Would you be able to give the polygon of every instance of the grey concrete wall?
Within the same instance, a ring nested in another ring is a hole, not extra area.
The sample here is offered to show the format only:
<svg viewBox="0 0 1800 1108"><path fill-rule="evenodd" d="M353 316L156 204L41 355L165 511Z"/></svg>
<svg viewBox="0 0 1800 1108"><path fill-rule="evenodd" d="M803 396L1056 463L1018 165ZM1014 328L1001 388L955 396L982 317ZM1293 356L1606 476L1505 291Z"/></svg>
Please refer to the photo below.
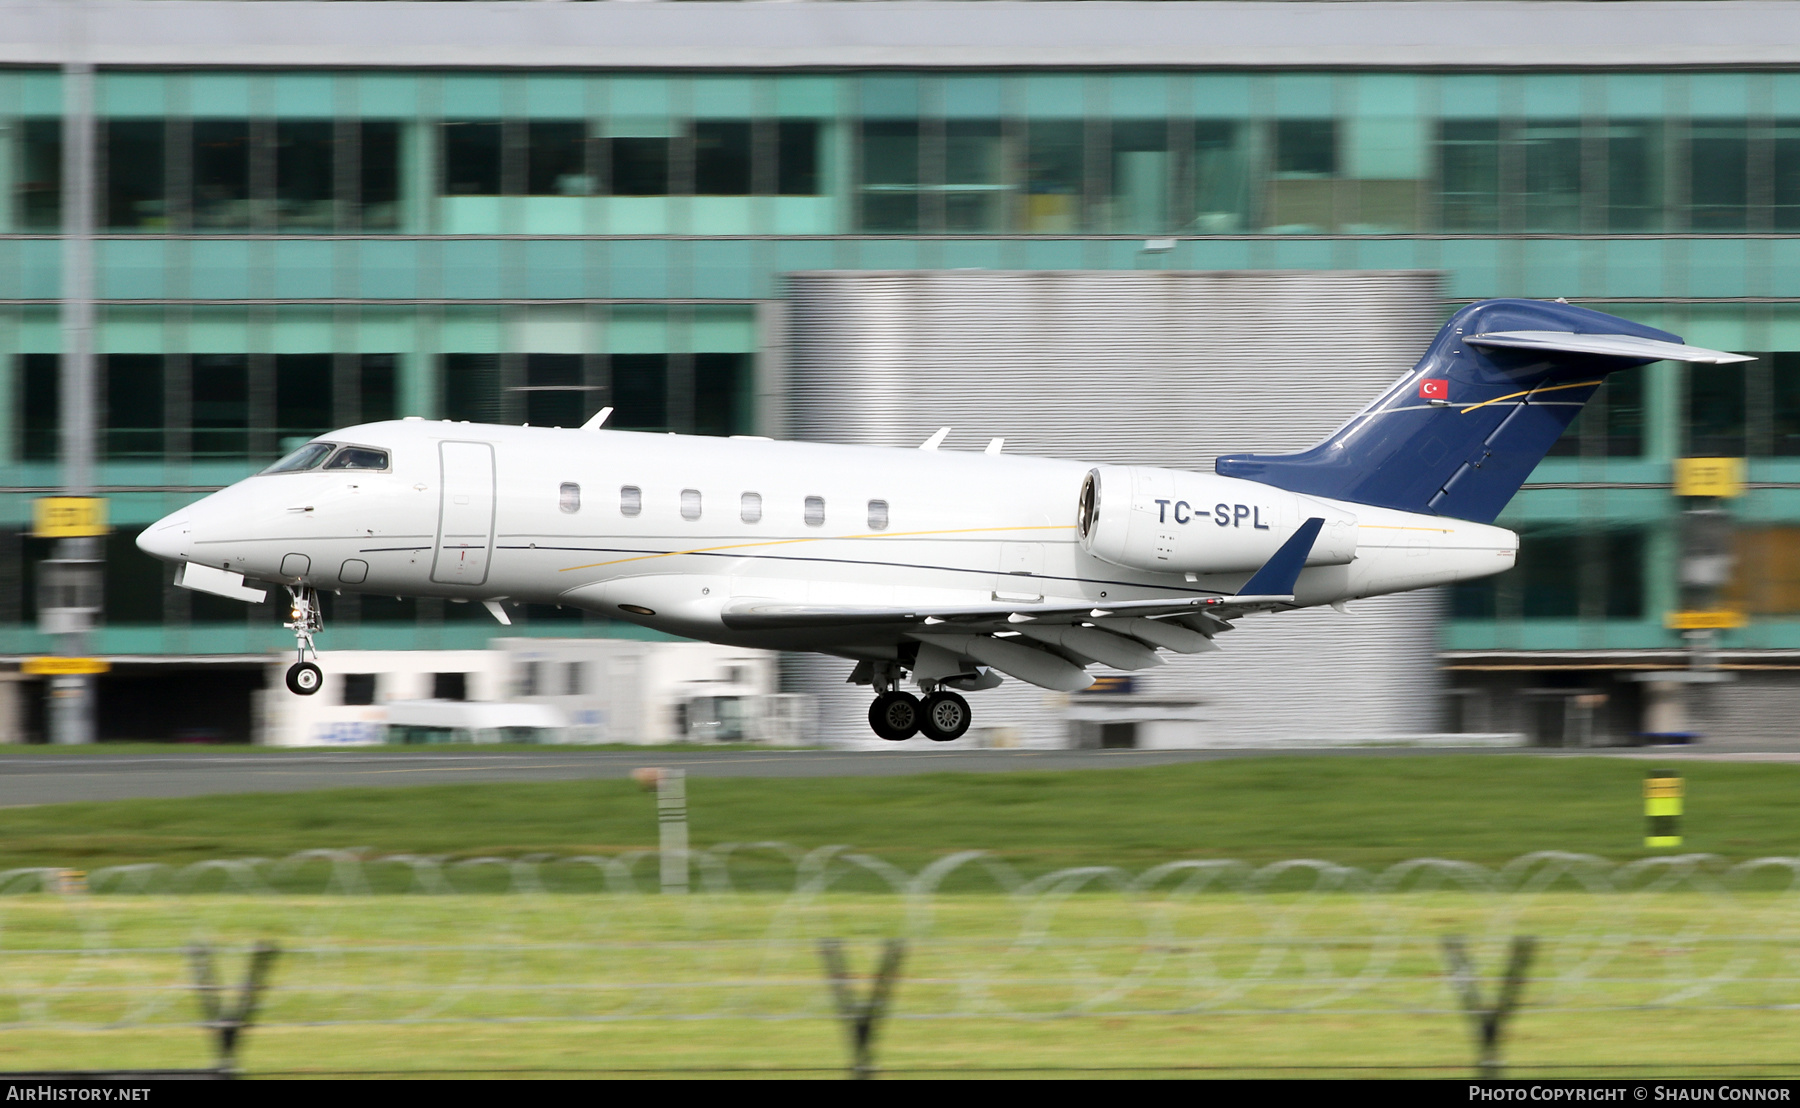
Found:
<svg viewBox="0 0 1800 1108"><path fill-rule="evenodd" d="M980 450L991 437L1005 437L1007 452L1207 471L1220 452L1299 449L1318 441L1413 366L1443 315L1436 274L1424 272L1075 272L911 271L790 274L789 433L800 439L913 447L944 423L956 427L945 448ZM1435 649L1442 598L1434 591L1356 601L1349 616L1323 609L1244 618L1213 655L1170 657L1168 666L1138 673L1132 698L1077 697L1085 707L1165 701L1186 723L1154 728L1161 740L1203 745L1357 742L1435 731L1441 711ZM1002 688L973 696L977 728L1002 728L1034 747L1066 744L1070 698L1009 680ZM868 690L845 685L849 662L811 657L789 667L790 687L820 697L822 736L838 742L878 744L865 727Z"/></svg>

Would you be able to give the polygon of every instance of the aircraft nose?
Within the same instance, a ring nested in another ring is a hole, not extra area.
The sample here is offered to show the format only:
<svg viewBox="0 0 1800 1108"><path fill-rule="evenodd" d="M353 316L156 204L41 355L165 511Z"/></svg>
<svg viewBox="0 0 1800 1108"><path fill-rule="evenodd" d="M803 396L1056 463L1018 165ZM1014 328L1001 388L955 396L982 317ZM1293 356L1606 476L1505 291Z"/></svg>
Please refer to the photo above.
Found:
<svg viewBox="0 0 1800 1108"><path fill-rule="evenodd" d="M139 534L136 543L139 549L152 556L165 561L177 562L186 560L190 546L192 523L190 514L185 511L175 513L157 522Z"/></svg>

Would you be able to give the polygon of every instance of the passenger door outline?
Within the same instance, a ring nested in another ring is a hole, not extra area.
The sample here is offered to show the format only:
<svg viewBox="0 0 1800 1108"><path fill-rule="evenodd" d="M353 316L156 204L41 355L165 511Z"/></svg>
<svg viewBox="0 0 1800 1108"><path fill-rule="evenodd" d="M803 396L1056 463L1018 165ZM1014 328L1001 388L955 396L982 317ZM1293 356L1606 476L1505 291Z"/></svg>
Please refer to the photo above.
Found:
<svg viewBox="0 0 1800 1108"><path fill-rule="evenodd" d="M441 478L439 519L431 575L432 582L478 586L486 583L492 555L497 496L494 451L490 442L441 441L439 445Z"/></svg>

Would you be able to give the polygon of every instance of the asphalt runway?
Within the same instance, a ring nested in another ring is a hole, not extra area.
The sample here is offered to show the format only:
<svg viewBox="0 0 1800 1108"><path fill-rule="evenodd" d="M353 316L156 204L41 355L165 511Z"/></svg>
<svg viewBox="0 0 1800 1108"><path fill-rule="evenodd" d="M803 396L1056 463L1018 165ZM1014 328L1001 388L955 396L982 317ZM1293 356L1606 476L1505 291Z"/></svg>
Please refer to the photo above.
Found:
<svg viewBox="0 0 1800 1108"><path fill-rule="evenodd" d="M559 781L621 778L644 766L681 766L692 776L778 778L909 775L944 772L983 773L1149 767L1246 756L1321 755L1352 757L1409 757L1460 754L1559 756L1601 755L1666 761L1717 760L1800 762L1800 751L1761 751L1723 747L1670 749L1552 750L1363 747L1343 748L1152 750L792 750L714 751L646 747L639 751L547 750L540 752L294 750L245 753L133 753L126 749L77 754L0 752L0 807L153 797L172 798L220 794L466 783Z"/></svg>
<svg viewBox="0 0 1800 1108"><path fill-rule="evenodd" d="M849 751L809 750L723 751L650 749L628 751L549 750L539 753L314 750L241 753L139 753L109 751L67 755L36 753L0 754L0 807L152 797L173 798L219 794L489 782L536 782L621 778L644 766L681 766L693 777L796 777L885 776L943 772L993 772L1141 767L1272 753L1267 750L943 750ZM1387 755L1429 752L1386 749L1332 751L1344 755Z"/></svg>

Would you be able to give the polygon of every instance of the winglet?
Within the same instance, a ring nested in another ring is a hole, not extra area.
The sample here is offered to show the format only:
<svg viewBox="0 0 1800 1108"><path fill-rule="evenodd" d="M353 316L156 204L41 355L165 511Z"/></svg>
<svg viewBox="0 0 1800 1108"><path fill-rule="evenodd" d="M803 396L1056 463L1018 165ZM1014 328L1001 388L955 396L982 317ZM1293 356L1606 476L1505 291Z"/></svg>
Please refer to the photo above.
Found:
<svg viewBox="0 0 1800 1108"><path fill-rule="evenodd" d="M929 451L935 451L943 443L951 429L950 427L942 427L925 440L918 449Z"/></svg>
<svg viewBox="0 0 1800 1108"><path fill-rule="evenodd" d="M1239 591L1242 596L1291 595L1301 572L1324 523L1322 517L1313 517L1306 520L1295 532L1247 582Z"/></svg>
<svg viewBox="0 0 1800 1108"><path fill-rule="evenodd" d="M615 410L611 405L602 408L580 426L580 430L599 430Z"/></svg>

